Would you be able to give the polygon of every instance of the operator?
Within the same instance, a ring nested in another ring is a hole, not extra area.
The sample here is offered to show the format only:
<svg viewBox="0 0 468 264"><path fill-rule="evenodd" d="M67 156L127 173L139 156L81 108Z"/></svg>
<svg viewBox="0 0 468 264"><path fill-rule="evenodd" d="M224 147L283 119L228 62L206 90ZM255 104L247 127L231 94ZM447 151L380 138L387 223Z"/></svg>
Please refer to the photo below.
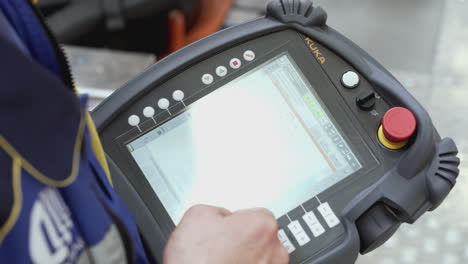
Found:
<svg viewBox="0 0 468 264"><path fill-rule="evenodd" d="M0 0L0 238L0 263L149 263L143 245L152 241L142 241L137 228L130 215L112 188L111 178L94 125L86 110L87 96L77 96L65 57L33 5L26 0ZM289 260L288 253L277 238L278 225L273 215L265 209L252 209L234 212L221 208L200 205L192 208L187 212L170 239L164 253L164 264L222 264L286 264Z"/></svg>

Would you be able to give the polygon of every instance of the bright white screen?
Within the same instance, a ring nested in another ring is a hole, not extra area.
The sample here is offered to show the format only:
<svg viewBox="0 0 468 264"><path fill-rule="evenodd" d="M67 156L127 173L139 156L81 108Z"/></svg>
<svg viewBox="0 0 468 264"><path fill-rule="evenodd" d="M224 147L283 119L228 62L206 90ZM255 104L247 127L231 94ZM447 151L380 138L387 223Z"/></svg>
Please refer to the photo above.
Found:
<svg viewBox="0 0 468 264"><path fill-rule="evenodd" d="M310 84L304 77L288 54L282 54L202 98L190 106L188 110L166 123L129 144L128 148L175 224L178 224L186 210L197 203L223 207L232 210L256 207L266 207L279 217L322 192L359 169L361 165L335 126L312 90Z"/></svg>

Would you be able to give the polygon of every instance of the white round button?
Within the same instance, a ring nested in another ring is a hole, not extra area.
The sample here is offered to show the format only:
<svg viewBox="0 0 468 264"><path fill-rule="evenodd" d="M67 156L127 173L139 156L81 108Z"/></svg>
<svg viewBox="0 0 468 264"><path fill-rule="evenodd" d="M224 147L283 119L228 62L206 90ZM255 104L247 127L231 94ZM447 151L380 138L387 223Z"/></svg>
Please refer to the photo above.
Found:
<svg viewBox="0 0 468 264"><path fill-rule="evenodd" d="M216 68L216 73L219 77L223 77L227 75L228 71L226 67L222 66L220 66Z"/></svg>
<svg viewBox="0 0 468 264"><path fill-rule="evenodd" d="M352 71L349 71L342 75L342 83L345 87L350 89L355 88L359 85L360 81L360 77L359 76L356 72Z"/></svg>
<svg viewBox="0 0 468 264"><path fill-rule="evenodd" d="M155 109L152 107L145 107L143 111L144 116L148 118L151 118L155 116Z"/></svg>
<svg viewBox="0 0 468 264"><path fill-rule="evenodd" d="M210 74L204 74L202 77L202 82L207 85L212 84L214 80L213 76Z"/></svg>
<svg viewBox="0 0 468 264"><path fill-rule="evenodd" d="M241 67L242 63L239 59L235 58L231 59L230 63L230 67L233 69L239 69Z"/></svg>
<svg viewBox="0 0 468 264"><path fill-rule="evenodd" d="M246 61L250 61L249 62L254 60L255 58L255 54L252 50L248 50L244 52L243 56Z"/></svg>
<svg viewBox="0 0 468 264"><path fill-rule="evenodd" d="M183 100L185 95L184 96L184 92L180 90L177 90L173 92L173 96L172 94L174 100L179 102Z"/></svg>
<svg viewBox="0 0 468 264"><path fill-rule="evenodd" d="M165 98L163 98L159 100L158 103L158 107L161 109L165 110L169 108L170 104L169 100Z"/></svg>
<svg viewBox="0 0 468 264"><path fill-rule="evenodd" d="M138 126L140 122L140 118L136 115L133 115L129 117L128 120L129 125L133 127Z"/></svg>

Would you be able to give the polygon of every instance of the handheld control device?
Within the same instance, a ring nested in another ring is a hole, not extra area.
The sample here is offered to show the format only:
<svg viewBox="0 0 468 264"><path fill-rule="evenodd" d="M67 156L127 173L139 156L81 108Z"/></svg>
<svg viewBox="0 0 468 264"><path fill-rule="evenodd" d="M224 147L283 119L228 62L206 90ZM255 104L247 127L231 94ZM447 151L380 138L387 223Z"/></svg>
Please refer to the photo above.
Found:
<svg viewBox="0 0 468 264"><path fill-rule="evenodd" d="M187 47L166 58L117 91L94 111L93 116L97 124L110 165L115 188L131 211L150 250L160 262L165 243L187 209L196 204L209 204L233 210L250 207L266 207L274 213L280 226L278 237L289 251L292 263L354 263L359 253L368 253L381 245L395 233L401 223L414 223L421 215L438 207L455 185L458 174L457 148L451 139L441 139L434 127L428 114L391 74L365 52L326 24L327 16L325 12L308 1L283 0L270 2L266 17L222 31Z"/></svg>

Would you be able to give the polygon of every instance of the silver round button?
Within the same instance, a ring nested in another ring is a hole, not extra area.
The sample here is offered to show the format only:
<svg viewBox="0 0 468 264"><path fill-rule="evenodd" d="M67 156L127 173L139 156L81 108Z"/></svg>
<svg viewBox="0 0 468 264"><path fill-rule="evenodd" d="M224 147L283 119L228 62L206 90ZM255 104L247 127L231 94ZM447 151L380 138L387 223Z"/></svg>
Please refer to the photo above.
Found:
<svg viewBox="0 0 468 264"><path fill-rule="evenodd" d="M155 116L155 109L152 107L148 107L150 106L146 107L145 107L143 111L144 116L148 118L151 118Z"/></svg>
<svg viewBox="0 0 468 264"><path fill-rule="evenodd" d="M243 56L246 61L250 61L249 62L254 60L256 56L255 57L255 53L251 50L248 50L244 52Z"/></svg>
<svg viewBox="0 0 468 264"><path fill-rule="evenodd" d="M138 126L140 122L140 118L136 115L133 115L129 117L128 120L128 124L133 127Z"/></svg>
<svg viewBox="0 0 468 264"><path fill-rule="evenodd" d="M207 85L209 85L213 83L214 79L214 77L210 74L204 74L202 77L202 82Z"/></svg>
<svg viewBox="0 0 468 264"><path fill-rule="evenodd" d="M219 77L223 77L227 75L228 71L226 67L224 66L218 66L216 69L216 73Z"/></svg>
<svg viewBox="0 0 468 264"><path fill-rule="evenodd" d="M158 107L161 109L165 110L169 108L170 104L169 100L165 98L163 98L159 100L158 103Z"/></svg>
<svg viewBox="0 0 468 264"><path fill-rule="evenodd" d="M345 87L350 89L355 88L359 85L360 81L360 77L359 76L356 72L352 71L347 71L349 72L344 73L342 77L342 83Z"/></svg>
<svg viewBox="0 0 468 264"><path fill-rule="evenodd" d="M239 69L241 67L242 63L238 58L234 58L230 60L230 67L233 69Z"/></svg>
<svg viewBox="0 0 468 264"><path fill-rule="evenodd" d="M174 100L179 102L183 100L185 96L184 92L180 90L177 90L173 92L173 96L172 94Z"/></svg>

